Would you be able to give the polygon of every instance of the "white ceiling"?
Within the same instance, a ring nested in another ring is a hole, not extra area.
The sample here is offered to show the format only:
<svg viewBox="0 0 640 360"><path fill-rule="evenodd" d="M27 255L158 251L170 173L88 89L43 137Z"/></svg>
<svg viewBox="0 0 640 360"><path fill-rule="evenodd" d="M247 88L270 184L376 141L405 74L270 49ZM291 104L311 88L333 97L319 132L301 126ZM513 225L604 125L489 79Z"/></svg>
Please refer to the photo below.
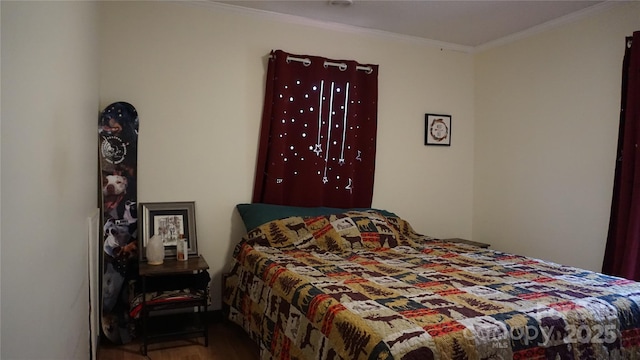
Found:
<svg viewBox="0 0 640 360"><path fill-rule="evenodd" d="M500 1L478 0L473 1L451 0L440 1L400 0L385 1L379 0L354 0L350 6L331 5L328 0L273 0L251 1L233 0L217 2L239 7L248 8L266 13L285 14L327 23L342 24L354 27L403 35L470 48L474 48L512 36L546 24L561 22L592 11L605 5L603 1L582 1L504 0Z"/></svg>

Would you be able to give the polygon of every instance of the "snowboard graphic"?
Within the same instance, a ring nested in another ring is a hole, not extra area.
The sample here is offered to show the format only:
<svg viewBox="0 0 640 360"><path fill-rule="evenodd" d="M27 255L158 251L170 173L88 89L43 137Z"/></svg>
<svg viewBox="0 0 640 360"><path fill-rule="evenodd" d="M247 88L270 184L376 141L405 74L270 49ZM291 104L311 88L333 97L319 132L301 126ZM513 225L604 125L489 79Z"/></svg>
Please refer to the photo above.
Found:
<svg viewBox="0 0 640 360"><path fill-rule="evenodd" d="M137 171L137 146L139 121L136 109L131 104L124 102L116 102L109 105L101 112L99 120L99 167L101 180L100 205L102 212L102 223L103 230L101 260L102 289L101 294L101 326L103 335L113 343L122 344L129 342L133 336L134 324L129 318L128 281L138 276L138 254L137 193L136 185Z"/></svg>

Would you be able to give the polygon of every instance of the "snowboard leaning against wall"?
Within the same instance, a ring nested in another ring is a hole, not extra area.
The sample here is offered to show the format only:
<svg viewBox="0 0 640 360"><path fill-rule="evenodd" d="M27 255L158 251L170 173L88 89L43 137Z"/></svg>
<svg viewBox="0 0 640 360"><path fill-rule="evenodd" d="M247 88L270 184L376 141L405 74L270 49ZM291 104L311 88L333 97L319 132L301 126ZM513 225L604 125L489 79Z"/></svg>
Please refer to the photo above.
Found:
<svg viewBox="0 0 640 360"><path fill-rule="evenodd" d="M101 239L101 274L102 278L101 305L101 326L103 335L113 343L122 344L131 341L133 334L133 323L129 317L128 290L128 282L137 276L138 251L137 194L136 180L137 176L137 146L139 123L137 111L132 105L126 102L116 102L109 105L99 114L99 147L100 193L102 216L103 235Z"/></svg>

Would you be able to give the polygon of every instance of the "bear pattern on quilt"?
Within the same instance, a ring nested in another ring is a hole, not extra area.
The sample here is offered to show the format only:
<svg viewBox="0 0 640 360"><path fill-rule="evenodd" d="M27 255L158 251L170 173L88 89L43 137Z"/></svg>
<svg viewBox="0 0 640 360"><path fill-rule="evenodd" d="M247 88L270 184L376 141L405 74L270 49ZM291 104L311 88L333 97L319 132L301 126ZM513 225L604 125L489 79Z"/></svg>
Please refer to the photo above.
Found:
<svg viewBox="0 0 640 360"><path fill-rule="evenodd" d="M305 218L294 217L272 221L252 230L235 249L233 273L227 278L223 300L229 307L229 318L243 327L260 346L262 358L321 359L610 359L634 359L640 357L640 283L539 260L461 244L446 243L416 233L407 222L397 217L386 217L374 212L350 212L342 214Z"/></svg>

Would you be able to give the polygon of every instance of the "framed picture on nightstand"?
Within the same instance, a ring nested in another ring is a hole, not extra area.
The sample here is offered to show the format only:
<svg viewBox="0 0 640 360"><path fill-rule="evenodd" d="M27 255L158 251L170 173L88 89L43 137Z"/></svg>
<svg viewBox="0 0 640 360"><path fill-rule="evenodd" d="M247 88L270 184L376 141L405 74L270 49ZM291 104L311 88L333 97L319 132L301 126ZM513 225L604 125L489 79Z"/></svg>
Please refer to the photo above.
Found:
<svg viewBox="0 0 640 360"><path fill-rule="evenodd" d="M165 258L176 258L178 239L186 239L189 256L198 254L197 247L195 213L195 202L192 201L188 202L169 202L141 203L140 206L142 214L142 229L140 256L141 260L146 261L146 248L150 238L156 235L161 238L164 246L165 254Z"/></svg>

